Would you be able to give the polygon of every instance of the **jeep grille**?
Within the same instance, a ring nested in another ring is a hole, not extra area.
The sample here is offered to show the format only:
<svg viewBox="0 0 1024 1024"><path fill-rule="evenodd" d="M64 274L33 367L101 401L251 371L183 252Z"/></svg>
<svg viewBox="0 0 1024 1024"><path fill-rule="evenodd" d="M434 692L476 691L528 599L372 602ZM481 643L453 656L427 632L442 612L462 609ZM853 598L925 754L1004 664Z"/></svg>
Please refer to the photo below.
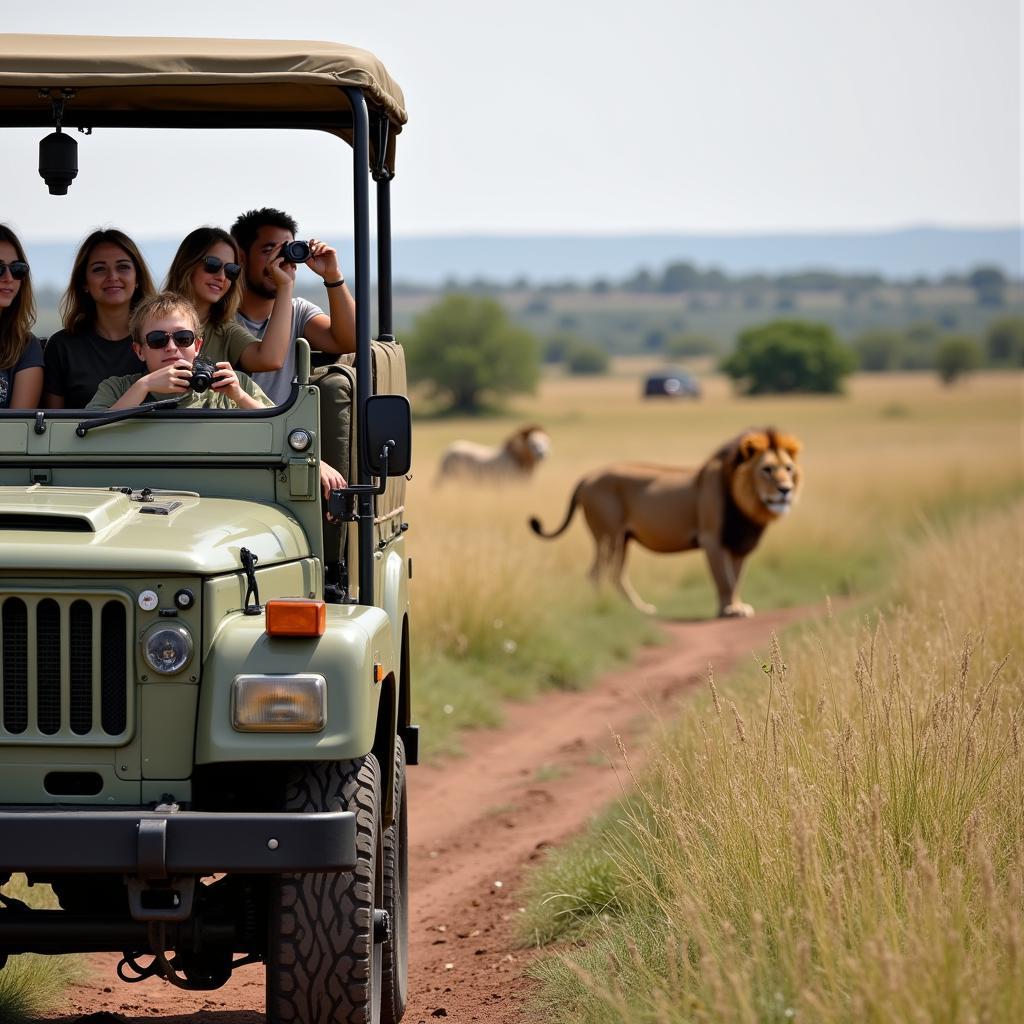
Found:
<svg viewBox="0 0 1024 1024"><path fill-rule="evenodd" d="M104 743L123 737L129 727L129 688L128 607L123 597L106 594L61 593L41 595L0 595L0 688L2 692L2 728L7 741L46 742L62 741Z"/></svg>

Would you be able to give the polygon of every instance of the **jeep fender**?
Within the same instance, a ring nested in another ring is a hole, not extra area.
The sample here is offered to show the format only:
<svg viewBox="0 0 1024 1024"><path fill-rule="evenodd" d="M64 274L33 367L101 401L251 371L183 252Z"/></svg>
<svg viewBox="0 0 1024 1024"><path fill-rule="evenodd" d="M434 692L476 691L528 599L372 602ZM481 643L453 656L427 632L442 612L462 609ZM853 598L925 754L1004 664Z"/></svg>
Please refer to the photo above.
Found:
<svg viewBox="0 0 1024 1024"><path fill-rule="evenodd" d="M198 765L223 762L352 759L370 752L375 738L381 686L377 679L399 671L394 661L396 645L389 616L380 608L358 605L328 605L326 633L320 638L271 638L265 632L265 616L232 615L221 623L202 668L195 760ZM232 693L235 676L246 674L290 676L299 673L318 673L327 683L327 721L322 731L314 733L237 732L232 725Z"/></svg>

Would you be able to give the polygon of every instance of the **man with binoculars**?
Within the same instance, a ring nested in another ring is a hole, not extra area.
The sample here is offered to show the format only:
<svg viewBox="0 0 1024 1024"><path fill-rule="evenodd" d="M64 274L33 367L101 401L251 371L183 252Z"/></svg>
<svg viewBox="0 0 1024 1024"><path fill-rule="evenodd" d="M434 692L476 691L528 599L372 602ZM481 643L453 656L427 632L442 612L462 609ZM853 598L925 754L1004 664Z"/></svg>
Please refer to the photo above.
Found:
<svg viewBox="0 0 1024 1024"><path fill-rule="evenodd" d="M280 370L255 373L253 378L276 405L288 400L295 371L295 339L304 337L314 351L338 354L353 352L355 348L355 304L339 266L336 250L320 240L299 241L295 239L297 224L287 213L271 208L262 208L245 212L232 224L231 233L240 248L246 283L236 319L255 337L262 339L272 312L277 288L270 268L280 266L294 278L298 263L302 262L323 280L328 298L328 313L302 297L292 298L292 345L284 365Z"/></svg>

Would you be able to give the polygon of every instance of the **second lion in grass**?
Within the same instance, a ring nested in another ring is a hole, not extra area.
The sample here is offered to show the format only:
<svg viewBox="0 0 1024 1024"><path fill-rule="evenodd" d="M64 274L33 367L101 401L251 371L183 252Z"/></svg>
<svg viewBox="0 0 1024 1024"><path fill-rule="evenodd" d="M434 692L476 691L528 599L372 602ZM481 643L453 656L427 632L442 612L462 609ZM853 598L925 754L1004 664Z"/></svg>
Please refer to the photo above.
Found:
<svg viewBox="0 0 1024 1024"><path fill-rule="evenodd" d="M629 582L625 569L627 546L632 539L652 552L670 553L703 548L718 592L720 617L753 615L753 608L739 599L739 582L746 557L754 550L767 526L790 511L799 494L803 474L796 460L802 444L794 437L769 428L749 430L721 446L703 465L696 469L627 462L614 464L585 476L575 487L564 522L552 533L545 533L537 517L530 520L532 530L543 538L557 537L568 527L577 508L581 508L595 542L595 556L589 575L596 585L606 576L638 610L653 614L657 609L640 598Z"/></svg>

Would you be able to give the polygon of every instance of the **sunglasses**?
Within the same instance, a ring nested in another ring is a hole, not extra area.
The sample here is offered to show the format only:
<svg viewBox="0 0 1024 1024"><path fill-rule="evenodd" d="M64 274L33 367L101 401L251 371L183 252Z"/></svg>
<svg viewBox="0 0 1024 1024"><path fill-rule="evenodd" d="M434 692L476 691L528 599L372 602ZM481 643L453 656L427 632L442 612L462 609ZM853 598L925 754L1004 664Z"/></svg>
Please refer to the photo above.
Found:
<svg viewBox="0 0 1024 1024"><path fill-rule="evenodd" d="M226 262L215 256L205 256L201 263L204 270L210 274L217 274L223 269L226 277L232 281L238 278L242 268L239 264L231 262Z"/></svg>
<svg viewBox="0 0 1024 1024"><path fill-rule="evenodd" d="M12 278L19 281L27 277L30 269L28 263L20 260L16 260L9 263L0 261L0 278L3 278L5 272L9 270Z"/></svg>
<svg viewBox="0 0 1024 1024"><path fill-rule="evenodd" d="M195 343L196 335L192 330L182 329L171 332L165 331L150 331L143 338L150 349L165 349L172 338L177 348L186 348Z"/></svg>

